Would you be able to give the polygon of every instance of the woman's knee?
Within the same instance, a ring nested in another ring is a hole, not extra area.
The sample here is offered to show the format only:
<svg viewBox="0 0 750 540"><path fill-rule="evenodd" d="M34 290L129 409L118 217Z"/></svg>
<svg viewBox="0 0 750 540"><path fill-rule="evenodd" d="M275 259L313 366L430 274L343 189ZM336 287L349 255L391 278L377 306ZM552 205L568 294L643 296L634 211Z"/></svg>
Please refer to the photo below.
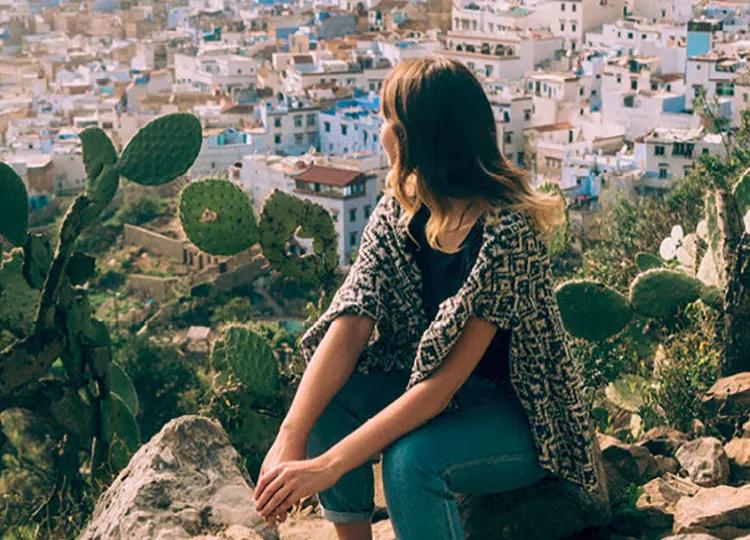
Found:
<svg viewBox="0 0 750 540"><path fill-rule="evenodd" d="M426 446L418 430L404 436L393 443L383 451L382 471L384 487L386 491L390 489L398 489L403 485L415 487L422 481L439 476L439 472L430 457L435 452L434 448L430 449Z"/></svg>

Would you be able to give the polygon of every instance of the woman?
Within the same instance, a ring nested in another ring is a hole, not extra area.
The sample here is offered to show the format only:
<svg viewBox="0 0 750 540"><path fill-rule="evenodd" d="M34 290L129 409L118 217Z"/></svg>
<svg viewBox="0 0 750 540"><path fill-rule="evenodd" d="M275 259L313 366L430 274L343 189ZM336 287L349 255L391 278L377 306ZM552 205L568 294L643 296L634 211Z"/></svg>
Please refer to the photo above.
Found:
<svg viewBox="0 0 750 540"><path fill-rule="evenodd" d="M384 120L380 139L391 165L387 189L368 219L354 264L326 311L301 338L300 347L308 363L293 403L262 466L256 491L256 510L270 522L282 522L288 510L305 497L318 493L323 517L333 522L339 539L370 539L373 498L372 462L382 453L384 491L394 529L399 540L463 538L454 493L493 493L520 488L555 473L591 491L601 490L587 408L581 400L581 378L566 341L554 295L549 262L543 237L559 220L560 199L536 192L498 149L496 126L491 106L479 82L462 64L442 58L426 58L401 63L385 79L380 102Z"/></svg>

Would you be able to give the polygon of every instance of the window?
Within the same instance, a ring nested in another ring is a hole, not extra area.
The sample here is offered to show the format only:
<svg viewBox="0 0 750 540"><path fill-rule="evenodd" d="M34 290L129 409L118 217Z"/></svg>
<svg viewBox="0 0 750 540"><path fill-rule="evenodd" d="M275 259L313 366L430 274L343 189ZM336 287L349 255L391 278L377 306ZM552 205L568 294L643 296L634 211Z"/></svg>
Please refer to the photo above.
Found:
<svg viewBox="0 0 750 540"><path fill-rule="evenodd" d="M529 109L525 109L524 112L524 121L529 122L527 121L531 121L531 110Z"/></svg>
<svg viewBox="0 0 750 540"><path fill-rule="evenodd" d="M339 127L341 128L341 135L346 136L347 134L348 125L343 124Z"/></svg>
<svg viewBox="0 0 750 540"><path fill-rule="evenodd" d="M278 128L282 126L281 118L277 117L274 120L274 126Z"/></svg>
<svg viewBox="0 0 750 540"><path fill-rule="evenodd" d="M560 31L565 31L565 25L564 21L560 21Z"/></svg>
<svg viewBox="0 0 750 540"><path fill-rule="evenodd" d="M352 222L356 221L357 217L357 215L356 208L351 208L349 211L349 221Z"/></svg>
<svg viewBox="0 0 750 540"><path fill-rule="evenodd" d="M316 115L314 114L308 114L307 117L307 126L315 126L316 124Z"/></svg>
<svg viewBox="0 0 750 540"><path fill-rule="evenodd" d="M716 94L720 96L734 96L734 83L729 81L721 81L716 83Z"/></svg>
<svg viewBox="0 0 750 540"><path fill-rule="evenodd" d="M309 132L311 133L308 133L308 143L311 144L315 144L317 136L317 133L313 132Z"/></svg>
<svg viewBox="0 0 750 540"><path fill-rule="evenodd" d="M638 88L638 83L637 79L631 79L631 81L630 86L631 90L637 90Z"/></svg>
<svg viewBox="0 0 750 540"><path fill-rule="evenodd" d="M503 143L506 144L511 144L512 142L512 132L504 132L503 135Z"/></svg>
<svg viewBox="0 0 750 540"><path fill-rule="evenodd" d="M281 135L277 135L279 134L275 135L274 136L274 143L277 144L281 144Z"/></svg>
<svg viewBox="0 0 750 540"><path fill-rule="evenodd" d="M561 3L560 5L560 9L561 11L565 11L565 3Z"/></svg>
<svg viewBox="0 0 750 540"><path fill-rule="evenodd" d="M365 218L369 218L371 211L371 205L368 204L363 207L364 215Z"/></svg>
<svg viewBox="0 0 750 540"><path fill-rule="evenodd" d="M631 32L628 32L627 37L628 39L632 40L634 36L635 35Z"/></svg>
<svg viewBox="0 0 750 540"><path fill-rule="evenodd" d="M708 155L709 153L709 149L705 147L701 150L702 155Z"/></svg>
<svg viewBox="0 0 750 540"><path fill-rule="evenodd" d="M525 165L525 153L522 151L517 154L517 163L522 166Z"/></svg>
<svg viewBox="0 0 750 540"><path fill-rule="evenodd" d="M658 156L662 156L665 155L665 147L662 145L655 145L654 150L654 155Z"/></svg>
<svg viewBox="0 0 750 540"><path fill-rule="evenodd" d="M352 247L356 245L357 241L357 235L356 231L354 231L350 233L349 238L349 242Z"/></svg>
<svg viewBox="0 0 750 540"><path fill-rule="evenodd" d="M668 176L668 170L667 166L663 165L660 165L659 169L659 173L658 177L661 179L666 179Z"/></svg>
<svg viewBox="0 0 750 540"><path fill-rule="evenodd" d="M572 32L576 32L577 30L577 25L573 23L572 25L571 23L571 30ZM572 44L574 45L573 48L575 48L575 42Z"/></svg>
<svg viewBox="0 0 750 540"><path fill-rule="evenodd" d="M694 143L677 142L673 146L673 150L672 154L678 156L686 157L691 158L694 148Z"/></svg>
<svg viewBox="0 0 750 540"><path fill-rule="evenodd" d="M621 83L621 75L618 74L616 77L616 81L618 84Z"/></svg>
<svg viewBox="0 0 750 540"><path fill-rule="evenodd" d="M331 129L331 126L330 122L326 121L325 123L324 121L324 131L328 133L330 133Z"/></svg>
<svg viewBox="0 0 750 540"><path fill-rule="evenodd" d="M508 110L504 110L503 113L503 122L508 123L506 122L510 122L510 115Z"/></svg>
<svg viewBox="0 0 750 540"><path fill-rule="evenodd" d="M295 144L299 145L303 144L303 134L301 133L295 133L294 136Z"/></svg>
<svg viewBox="0 0 750 540"><path fill-rule="evenodd" d="M293 118L294 123L294 127L302 127L302 119L303 119L302 115L295 115Z"/></svg>

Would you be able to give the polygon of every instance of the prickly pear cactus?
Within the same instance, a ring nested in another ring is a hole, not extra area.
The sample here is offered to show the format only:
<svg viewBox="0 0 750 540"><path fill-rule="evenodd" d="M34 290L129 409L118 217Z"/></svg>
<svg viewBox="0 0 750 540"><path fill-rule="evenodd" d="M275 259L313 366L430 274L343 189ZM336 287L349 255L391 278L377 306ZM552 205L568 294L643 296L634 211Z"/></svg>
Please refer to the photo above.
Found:
<svg viewBox="0 0 750 540"><path fill-rule="evenodd" d="M653 318L666 318L676 314L679 309L696 300L700 297L703 285L700 281L675 270L660 268L655 268L639 274L632 282L630 288L630 301L635 311L642 315Z"/></svg>
<svg viewBox="0 0 750 540"><path fill-rule="evenodd" d="M663 266L661 259L657 256L651 253L645 252L638 252L635 257L635 263L637 268L642 272L643 272L652 268L658 268Z"/></svg>
<svg viewBox="0 0 750 540"><path fill-rule="evenodd" d="M562 320L567 331L576 337L594 341L604 340L618 333L630 322L633 313L629 300L623 295L611 288L599 283L588 280L573 280L562 284L556 288L556 294Z"/></svg>
<svg viewBox="0 0 750 540"><path fill-rule="evenodd" d="M180 202L180 215L184 233L201 250L217 255L233 255L245 250L259 241L264 256L275 270L287 277L311 284L328 284L337 266L337 236L330 213L323 207L310 201L276 190L264 201L259 222L256 218L248 197L240 187L228 180L210 179L189 184L182 192ZM301 256L290 253L287 246L296 234L300 238L313 238L313 252ZM206 295L205 287L198 287L192 292L193 296Z"/></svg>
<svg viewBox="0 0 750 540"><path fill-rule="evenodd" d="M10 166L0 161L0 192L2 196L0 200L0 233L7 241L16 246L21 246L25 243L28 225L28 198L25 186L20 178Z"/></svg>
<svg viewBox="0 0 750 540"><path fill-rule="evenodd" d="M181 193L180 208L180 217L184 232L197 247L209 253L219 255L233 255L247 249L258 241L258 229L252 206L246 193L237 185L227 180L211 179L188 184Z"/></svg>
<svg viewBox="0 0 750 540"><path fill-rule="evenodd" d="M109 334L106 324L94 318L86 285L96 272L94 258L75 250L80 233L93 224L115 196L121 175L147 185L167 182L188 169L199 152L202 140L200 122L190 115L178 114L157 119L138 132L120 158L106 134L98 128L88 128L80 134L87 177L86 190L75 199L64 216L54 249L47 238L28 232L28 196L23 182L8 165L0 162L0 236L17 248L0 259L5 259L0 269L0 326L11 329L20 339L0 352L0 403L2 408L24 407L63 434L54 462L57 469L54 476L66 480L57 484L46 505L36 514L48 516L60 510L60 502L78 496L70 487L81 484L81 475L90 474L91 485L102 485L126 463L141 441L137 423L138 403L133 384L122 369L112 363Z"/></svg>
<svg viewBox="0 0 750 540"><path fill-rule="evenodd" d="M161 117L149 123L136 134L125 149L118 163L118 170L121 175L137 183L144 185L157 185L169 182L186 172L192 165L199 154L202 142L202 131L200 123L194 115L182 113L176 113Z"/></svg>
<svg viewBox="0 0 750 540"><path fill-rule="evenodd" d="M309 283L315 283L333 272L337 264L336 233L330 215L326 209L319 205L275 189L264 202L260 222L260 240L264 255L275 268L285 275ZM292 255L287 252L287 244L296 232L301 238L313 238L314 253L308 253L302 256Z"/></svg>
<svg viewBox="0 0 750 540"><path fill-rule="evenodd" d="M232 325L225 329L222 339L215 342L211 354L211 366L218 374L218 382L225 382L231 377L240 382L244 387L243 396L244 404L250 408L270 409L278 402L280 386L280 375L278 363L271 348L263 337L246 327L238 325Z"/></svg>

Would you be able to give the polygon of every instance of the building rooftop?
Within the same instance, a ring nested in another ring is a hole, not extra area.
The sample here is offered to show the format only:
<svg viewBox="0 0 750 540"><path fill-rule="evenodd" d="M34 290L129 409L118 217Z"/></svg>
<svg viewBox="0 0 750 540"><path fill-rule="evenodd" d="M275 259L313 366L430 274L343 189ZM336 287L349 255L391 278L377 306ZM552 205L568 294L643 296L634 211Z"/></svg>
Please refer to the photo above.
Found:
<svg viewBox="0 0 750 540"><path fill-rule="evenodd" d="M346 186L362 178L363 174L359 171L318 165L313 165L300 173L294 176L295 179L307 182L338 186Z"/></svg>

